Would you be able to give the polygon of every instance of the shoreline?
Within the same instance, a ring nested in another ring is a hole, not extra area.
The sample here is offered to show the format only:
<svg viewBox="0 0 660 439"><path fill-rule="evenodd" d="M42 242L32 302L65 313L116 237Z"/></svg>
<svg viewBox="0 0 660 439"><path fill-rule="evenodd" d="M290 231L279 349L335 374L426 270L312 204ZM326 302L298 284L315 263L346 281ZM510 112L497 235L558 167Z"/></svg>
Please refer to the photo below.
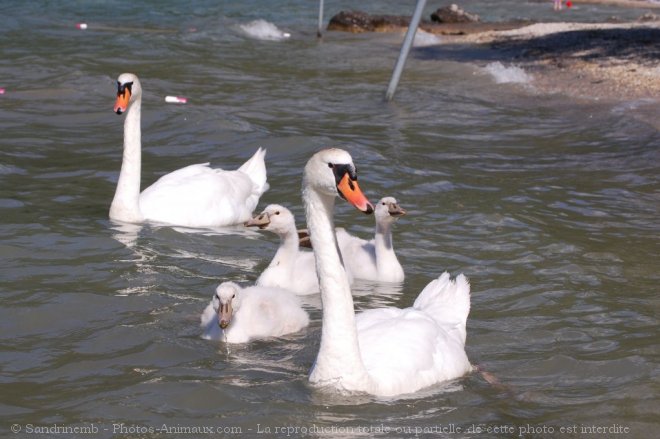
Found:
<svg viewBox="0 0 660 439"><path fill-rule="evenodd" d="M444 37L446 44L463 44L483 46L497 53L502 62L523 68L534 77L533 84L539 91L550 93L563 93L577 98L594 100L638 100L643 99L660 100L660 21L647 22L611 23L537 23L513 30L495 31Z"/></svg>
<svg viewBox="0 0 660 439"><path fill-rule="evenodd" d="M440 22L422 20L418 31L438 36L441 41L436 45L427 45L424 49L429 59L458 59L462 62L479 62L479 52L488 51L488 59L523 68L533 77L532 86L541 93L562 94L581 99L617 101L646 100L660 102L660 15L647 11L660 9L660 4L636 0L587 0L583 3L618 5L622 7L642 7L648 10L635 21L616 21L595 23L510 21L506 22L482 22L474 19L462 20L467 14L459 8L453 9L456 21ZM359 11L342 11L330 19L327 30L357 33L368 32L406 32L410 19L406 16L372 15ZM456 49L467 56L455 57L455 51L446 48Z"/></svg>

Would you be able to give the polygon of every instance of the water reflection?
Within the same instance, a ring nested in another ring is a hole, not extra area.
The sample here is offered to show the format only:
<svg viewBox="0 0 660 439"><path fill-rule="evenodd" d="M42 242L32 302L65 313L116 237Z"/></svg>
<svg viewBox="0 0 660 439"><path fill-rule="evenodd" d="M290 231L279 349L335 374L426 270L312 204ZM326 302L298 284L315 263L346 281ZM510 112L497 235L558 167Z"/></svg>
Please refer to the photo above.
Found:
<svg viewBox="0 0 660 439"><path fill-rule="evenodd" d="M201 229L174 226L147 224L149 225L124 223L112 221L113 238L131 250L135 256L134 261L138 266L143 266L157 257L163 257L175 259L184 259L199 260L231 267L246 271L252 271L260 261L244 257L240 254L233 255L222 252L220 247L216 247L208 244L216 237L227 238L232 243L241 238L255 239L260 235L242 226ZM137 245L140 237L144 237L145 245ZM188 237L176 236L177 234L188 235ZM192 234L194 238L189 238ZM204 244L198 246L194 244ZM158 241L159 236L162 240ZM208 240L204 238L212 238Z"/></svg>
<svg viewBox="0 0 660 439"><path fill-rule="evenodd" d="M403 295L405 288L405 283L393 283L369 281L359 279L355 279L351 289L356 303L358 303L358 309L368 309L385 307L390 306L397 306L399 298ZM411 306L411 303L405 306Z"/></svg>
<svg viewBox="0 0 660 439"><path fill-rule="evenodd" d="M141 224L136 224L120 222L111 220L111 228L114 232L112 235L113 238L130 249L134 249L136 247L139 234L143 227Z"/></svg>

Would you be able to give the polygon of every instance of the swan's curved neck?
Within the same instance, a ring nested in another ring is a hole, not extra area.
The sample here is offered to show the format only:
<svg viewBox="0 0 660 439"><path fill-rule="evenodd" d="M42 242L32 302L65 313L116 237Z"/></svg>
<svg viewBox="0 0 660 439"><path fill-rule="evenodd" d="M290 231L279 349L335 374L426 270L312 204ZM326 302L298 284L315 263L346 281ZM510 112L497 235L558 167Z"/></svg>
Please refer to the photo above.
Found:
<svg viewBox="0 0 660 439"><path fill-rule="evenodd" d="M272 267L285 264L290 265L293 270L296 256L298 254L299 248L299 240L295 224L292 224L285 233L278 233L280 240L280 246L268 267Z"/></svg>
<svg viewBox="0 0 660 439"><path fill-rule="evenodd" d="M382 221L376 223L376 231L374 241L377 269L379 273L387 277L389 275L394 275L396 274L389 271L401 266L394 251L392 239L392 223L388 221Z"/></svg>
<svg viewBox="0 0 660 439"><path fill-rule="evenodd" d="M310 382L322 385L330 385L348 390L364 390L370 379L361 358L356 327L352 296L347 276L338 250L333 219L334 197L324 196L306 186L303 192L307 221L314 252L321 293L323 318L320 348L310 376Z"/></svg>
<svg viewBox="0 0 660 439"><path fill-rule="evenodd" d="M110 210L110 218L126 222L139 222L143 220L139 205L141 169L141 97L137 97L128 108L124 125L124 144L122 165L113 201Z"/></svg>
<svg viewBox="0 0 660 439"><path fill-rule="evenodd" d="M375 240L378 250L379 246L382 250L393 250L391 228L391 224L385 221L381 221L376 224Z"/></svg>

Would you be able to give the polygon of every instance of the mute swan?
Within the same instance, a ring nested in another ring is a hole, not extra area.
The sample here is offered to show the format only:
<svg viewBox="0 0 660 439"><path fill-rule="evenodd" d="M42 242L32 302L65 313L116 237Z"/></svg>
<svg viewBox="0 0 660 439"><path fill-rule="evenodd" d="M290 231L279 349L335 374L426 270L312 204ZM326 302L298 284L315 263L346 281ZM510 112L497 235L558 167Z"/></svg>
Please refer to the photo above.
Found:
<svg viewBox="0 0 660 439"><path fill-rule="evenodd" d="M136 75L124 72L118 78L118 91L114 111L118 114L127 113L124 125L124 145L122 166L115 194L110 208L109 217L114 220L132 223L151 221L190 227L209 227L239 224L249 219L261 196L268 188L264 158L266 152L261 148L236 171L227 171L210 167L208 163L191 165L164 175L140 194L141 164L141 109L142 91L140 82Z"/></svg>
<svg viewBox="0 0 660 439"><path fill-rule="evenodd" d="M263 212L245 223L246 227L258 227L263 230L271 231L280 237L280 245L270 264L258 278L255 284L260 286L284 288L299 294L308 294L317 293L319 289L313 252L303 252L299 250L298 234L296 228L295 219L291 211L281 205L271 204L266 207Z"/></svg>
<svg viewBox="0 0 660 439"><path fill-rule="evenodd" d="M308 226L316 260L322 300L322 330L319 351L309 377L311 384L347 392L364 392L380 396L392 396L413 392L439 382L459 377L472 370L464 349L466 334L466 322L470 307L469 284L465 276L460 275L452 282L447 272L427 285L417 298L412 307L401 309L392 307L368 310L355 316L348 280L337 247L333 218L334 198L340 196L365 213L371 213L374 209L358 187L355 167L349 154L341 149L328 149L316 153L305 166L303 181L303 196Z"/></svg>
<svg viewBox="0 0 660 439"><path fill-rule="evenodd" d="M354 277L367 280L391 282L402 282L405 276L403 269L394 251L391 230L393 223L401 216L407 212L399 206L395 198L391 197L384 197L376 204L375 211L376 228L374 239L368 241L351 235L342 228L337 228L336 233L339 246L344 263L350 268Z"/></svg>
<svg viewBox="0 0 660 439"><path fill-rule="evenodd" d="M251 340L272 337L276 337L299 331L308 325L309 321L308 315L302 308L296 296L290 292L282 289L253 286L244 288L233 282L224 282L217 287L212 300L202 313L201 317L202 337L208 340L222 340L228 343L245 343Z"/></svg>

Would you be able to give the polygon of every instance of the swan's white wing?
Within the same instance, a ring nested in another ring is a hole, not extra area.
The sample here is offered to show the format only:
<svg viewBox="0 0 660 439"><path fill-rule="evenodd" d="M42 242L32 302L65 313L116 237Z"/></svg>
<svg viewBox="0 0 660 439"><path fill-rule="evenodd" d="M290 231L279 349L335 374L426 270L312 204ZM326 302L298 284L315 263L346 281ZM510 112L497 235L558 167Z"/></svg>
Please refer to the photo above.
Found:
<svg viewBox="0 0 660 439"><path fill-rule="evenodd" d="M300 295L314 294L319 292L319 288L314 257L313 252L306 252L298 251L293 260L287 259L283 260L278 263L272 262L262 273L256 281L256 285L266 287L275 287L288 290Z"/></svg>
<svg viewBox="0 0 660 439"><path fill-rule="evenodd" d="M449 273L444 272L440 277L429 283L419 295L413 304L413 308L423 311L431 317L448 332L457 332L464 345L466 336L466 323L470 308L470 286L466 277L462 274L458 275L455 280L451 281Z"/></svg>
<svg viewBox="0 0 660 439"><path fill-rule="evenodd" d="M338 227L336 230L336 235L339 247L342 252L345 250L348 252L351 250L359 249L366 245L370 244L370 242L361 238L354 236L349 233L343 228ZM375 262L375 255L374 260Z"/></svg>
<svg viewBox="0 0 660 439"><path fill-rule="evenodd" d="M377 280L379 276L377 267L374 243L349 234L344 228L336 228L336 234L338 243L345 266L352 276L352 277L373 280Z"/></svg>
<svg viewBox="0 0 660 439"><path fill-rule="evenodd" d="M471 367L465 353L463 343L448 334L427 314L413 308L400 309L396 308L382 308L362 312L356 318L361 355L367 370L378 388L376 393L386 396L414 392L435 383L460 376L469 371Z"/></svg>
<svg viewBox="0 0 660 439"><path fill-rule="evenodd" d="M255 208L258 202L258 198L270 188L267 182L267 174L265 160L266 150L262 148L258 148L254 155L237 170L248 176L252 181L254 185L253 193L258 197L254 201Z"/></svg>
<svg viewBox="0 0 660 439"><path fill-rule="evenodd" d="M299 251L295 263L296 269L295 277L293 281L295 285L294 291L298 294L302 295L318 293L320 291L319 287L315 261L313 252L305 251L307 252Z"/></svg>
<svg viewBox="0 0 660 439"><path fill-rule="evenodd" d="M171 172L160 177L154 185L157 183L160 184L176 184L176 182L181 181L207 172L210 170L214 170L210 167L210 163L206 163L196 164L189 165ZM221 169L218 170L222 171Z"/></svg>
<svg viewBox="0 0 660 439"><path fill-rule="evenodd" d="M239 171L226 171L211 168L206 164L197 164L180 169L164 176L142 192L140 196L140 208L145 218L149 220L193 227L218 226L236 224L248 219L256 205L254 194L255 188L253 183L247 175Z"/></svg>

